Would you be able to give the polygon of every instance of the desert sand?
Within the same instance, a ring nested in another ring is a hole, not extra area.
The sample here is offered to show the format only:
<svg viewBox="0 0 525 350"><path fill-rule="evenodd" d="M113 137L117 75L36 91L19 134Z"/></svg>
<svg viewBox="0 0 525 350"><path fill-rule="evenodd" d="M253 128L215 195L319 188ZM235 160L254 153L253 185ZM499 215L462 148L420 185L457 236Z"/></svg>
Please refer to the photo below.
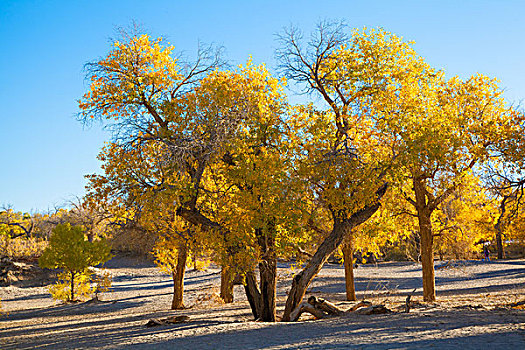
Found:
<svg viewBox="0 0 525 350"><path fill-rule="evenodd" d="M213 266L204 271L188 270L185 279L185 310L170 311L172 284L170 276L160 271L150 262L120 255L105 264L113 278L112 291L101 296L102 303L61 304L52 299L45 286L31 286L13 285L0 288L2 306L0 320L0 349L311 349L525 349L525 310L511 306L525 299L525 260L505 260L488 262L472 261L436 262L437 303L422 303L421 266L413 262L385 262L360 266L355 271L357 297L388 306L394 313L377 315L360 315L351 313L338 317L316 320L307 314L295 323L267 323L254 321L241 286L235 286L235 301L230 304L222 304L217 296L220 279L219 270ZM309 293L332 301L342 307L350 307L355 303L345 301L344 272L341 265L327 264L309 287ZM278 273L278 313L282 312L286 295L294 272L287 263L280 263ZM187 322L146 328L147 320L185 314L190 317ZM413 306L409 313L403 313L405 297L415 289Z"/></svg>

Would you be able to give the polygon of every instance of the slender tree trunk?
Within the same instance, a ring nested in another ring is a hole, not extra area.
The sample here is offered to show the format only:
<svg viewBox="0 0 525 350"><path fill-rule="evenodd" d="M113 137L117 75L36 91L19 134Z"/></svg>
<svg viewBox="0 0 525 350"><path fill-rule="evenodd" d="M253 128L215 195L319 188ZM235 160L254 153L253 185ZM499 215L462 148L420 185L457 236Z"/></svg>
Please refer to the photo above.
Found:
<svg viewBox="0 0 525 350"><path fill-rule="evenodd" d="M418 218L421 242L421 258L422 268L423 290L423 295L424 301L431 302L436 301L435 286L434 261L433 248L433 238L431 222L431 217L432 211L427 204L424 183L420 180L414 180L414 189L416 200L416 209L418 214Z"/></svg>
<svg viewBox="0 0 525 350"><path fill-rule="evenodd" d="M301 304L303 298L307 288L312 280L318 273L328 258L337 248L342 242L345 236L350 230L369 219L379 208L380 204L378 202L360 210L352 215L349 219L339 219L333 212L333 227L331 232L324 240L319 247L304 269L294 276L285 306L282 321L290 321L290 315L293 310ZM387 184L383 184L376 193L379 201L387 190Z"/></svg>
<svg viewBox="0 0 525 350"><path fill-rule="evenodd" d="M172 304L171 309L183 309L184 307L183 292L184 294L184 277L187 260L188 252L187 246L185 244L181 244L178 250L177 263L175 269L172 273L173 280L174 286Z"/></svg>
<svg viewBox="0 0 525 350"><path fill-rule="evenodd" d="M257 284L257 280L255 272L253 270L246 273L243 285L244 285L246 295L252 311L255 320L258 320L261 316L261 294L259 288Z"/></svg>
<svg viewBox="0 0 525 350"><path fill-rule="evenodd" d="M225 303L232 303L234 298L233 289L234 285L233 281L234 277L232 270L226 266L222 266L221 273L221 279L220 296Z"/></svg>
<svg viewBox="0 0 525 350"><path fill-rule="evenodd" d="M503 238L502 240L503 235L503 231L502 227L503 223L503 218L505 214L506 210L506 202L509 197L505 196L502 200L500 206L500 214L496 223L494 226L496 230L496 236L497 254L497 258L499 259L503 259L504 257L504 253Z"/></svg>
<svg viewBox="0 0 525 350"><path fill-rule="evenodd" d="M504 249L502 235L503 237L502 231L500 225L499 227L498 225L496 234L497 254L497 258L500 259L504 259L505 254L504 253Z"/></svg>
<svg viewBox="0 0 525 350"><path fill-rule="evenodd" d="M74 290L75 272L71 271L71 275L70 292L70 300L72 303L75 299L74 298Z"/></svg>
<svg viewBox="0 0 525 350"><path fill-rule="evenodd" d="M353 257L353 250L354 250L352 233L349 233L348 241L343 244L342 248L344 264L345 276L346 297L348 301L355 301L356 299L354 279L353 262L354 258Z"/></svg>
<svg viewBox="0 0 525 350"><path fill-rule="evenodd" d="M423 297L424 301L431 302L436 301L435 286L434 258L433 253L433 239L431 230L429 229L430 227L425 224L427 218L423 218L424 220L420 218L421 239L421 258L423 278ZM430 223L430 219L428 217L428 223ZM423 225L421 222L423 220Z"/></svg>

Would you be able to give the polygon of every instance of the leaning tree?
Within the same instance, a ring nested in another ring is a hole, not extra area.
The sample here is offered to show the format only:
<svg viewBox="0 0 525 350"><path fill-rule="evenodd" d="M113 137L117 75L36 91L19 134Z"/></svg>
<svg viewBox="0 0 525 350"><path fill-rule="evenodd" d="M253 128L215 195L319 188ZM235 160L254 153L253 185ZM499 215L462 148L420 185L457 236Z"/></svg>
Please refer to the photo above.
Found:
<svg viewBox="0 0 525 350"><path fill-rule="evenodd" d="M297 131L292 138L297 145L297 169L298 179L306 184L305 189L309 195L313 213L320 209L326 212L331 222L331 227L306 267L294 277L282 320L289 320L291 312L299 305L311 280L319 271L330 255L356 227L366 221L377 211L388 184L388 178L397 165L396 139L392 134L378 131L382 122L381 111L374 102L389 97L388 92L396 92L411 77L421 73L421 61L410 46L394 35L382 30L371 30L355 31L348 37L344 24L323 22L305 43L301 32L294 28L285 31L280 37L281 47L277 52L283 74L303 88L305 92L319 96L326 107L309 105L298 107L292 124ZM310 222L310 227L316 231L323 231L314 225Z"/></svg>

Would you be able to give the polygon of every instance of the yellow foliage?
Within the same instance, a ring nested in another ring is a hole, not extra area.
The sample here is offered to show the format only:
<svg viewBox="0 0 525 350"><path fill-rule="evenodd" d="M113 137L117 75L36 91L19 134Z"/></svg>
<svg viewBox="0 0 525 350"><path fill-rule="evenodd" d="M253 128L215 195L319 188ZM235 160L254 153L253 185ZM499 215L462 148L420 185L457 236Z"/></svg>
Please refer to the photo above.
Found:
<svg viewBox="0 0 525 350"><path fill-rule="evenodd" d="M490 213L490 207L491 201L481 186L479 179L470 174L467 174L462 186L450 196L447 200L443 201L438 209L433 215L432 220L434 230L435 240L437 250L442 256L446 254L457 259L472 257L472 253L480 253L483 249L482 242L490 240L493 235L493 223Z"/></svg>
<svg viewBox="0 0 525 350"><path fill-rule="evenodd" d="M75 276L73 287L74 289L74 301L71 297L71 274L68 272L63 272L58 275L58 282L48 287L48 289L54 299L66 302L72 302L87 299L94 292L94 288L91 285L91 273L87 270Z"/></svg>
<svg viewBox="0 0 525 350"><path fill-rule="evenodd" d="M22 237L18 237L14 239L11 239L4 235L0 235L0 245L5 252L6 255L15 260L34 260L38 258L43 252L47 245L47 241L41 238L29 237L30 238Z"/></svg>
<svg viewBox="0 0 525 350"><path fill-rule="evenodd" d="M97 271L91 270L92 277L91 278L92 287L93 292L95 295L95 299L98 299L98 293L104 293L109 291L112 283L112 278L110 272L106 270Z"/></svg>
<svg viewBox="0 0 525 350"><path fill-rule="evenodd" d="M106 145L99 156L105 174L89 176L89 197L91 201L105 204L121 223L132 223L147 235L157 239L153 251L158 264L169 272L173 271L181 247L211 258L216 262L241 272L251 269L262 259L295 256L300 247L313 249L325 238L321 232L330 231L336 221L349 220L353 214L377 202L377 189L388 182L393 188L385 197L383 206L374 217L353 232L357 249L377 252L385 245L413 237L418 231L413 195L414 180L424 188L424 196L440 250L451 251L461 246L468 250L487 232L475 229L478 222L489 225L483 206L490 199L465 192L478 190L470 174L474 166L487 160L497 147L512 147L502 140L518 135L520 115L506 106L496 81L479 74L464 80L454 77L446 80L444 73L429 66L403 38L379 29L355 30L348 41L333 48L328 55L304 68L308 89L318 91L326 104L289 106L284 91L285 81L271 76L264 65L255 65L251 60L233 70L205 69L203 75L193 76L175 57L172 46L142 34L115 43L109 55L90 66L91 87L80 102L82 116L102 119L117 132L115 141ZM509 157L518 158L519 151L509 151ZM445 201L454 192L454 200Z"/></svg>
<svg viewBox="0 0 525 350"><path fill-rule="evenodd" d="M171 275L174 272L177 265L178 257L178 250L180 246L180 240L173 236L160 236L157 240L154 247L152 252L155 258L155 262L161 269L163 271Z"/></svg>

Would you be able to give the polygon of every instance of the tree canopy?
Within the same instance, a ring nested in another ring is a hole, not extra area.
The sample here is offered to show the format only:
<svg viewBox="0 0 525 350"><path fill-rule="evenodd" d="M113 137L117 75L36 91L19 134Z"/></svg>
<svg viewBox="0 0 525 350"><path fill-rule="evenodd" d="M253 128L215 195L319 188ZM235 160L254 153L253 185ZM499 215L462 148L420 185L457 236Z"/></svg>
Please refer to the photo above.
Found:
<svg viewBox="0 0 525 350"><path fill-rule="evenodd" d="M416 233L420 240L425 301L435 300L433 260L436 238L440 250L459 239L471 248L479 236L462 236L454 225L471 226L481 221L490 226L482 205L491 199L471 194L478 190L481 165L502 160L519 162L524 115L505 103L497 81L478 74L466 79L446 78L444 72L433 69L402 38L381 29L351 30L338 23L322 22L306 42L295 27L281 32L277 54L283 79L272 76L265 66L250 61L234 69L225 66L220 51L211 47L199 51L195 62L182 62L172 45L144 34L124 34L105 57L87 65L90 88L79 101L81 121L100 120L113 131L113 139L100 153L104 174L89 176L88 199L111 212L123 222L135 222L145 233L159 238L155 253L159 262L174 271L175 293L180 293L188 251L206 248L222 268L224 300L229 300L228 289L236 275L241 275L255 318L275 322L276 257L309 256L304 266L293 279L282 320L287 320L301 301L312 279L345 239L354 247L370 247L389 240L384 237L406 237ZM285 91L286 78L321 99L321 103L289 104ZM173 307L182 307L182 295L174 299ZM254 271L259 269L259 283Z"/></svg>

